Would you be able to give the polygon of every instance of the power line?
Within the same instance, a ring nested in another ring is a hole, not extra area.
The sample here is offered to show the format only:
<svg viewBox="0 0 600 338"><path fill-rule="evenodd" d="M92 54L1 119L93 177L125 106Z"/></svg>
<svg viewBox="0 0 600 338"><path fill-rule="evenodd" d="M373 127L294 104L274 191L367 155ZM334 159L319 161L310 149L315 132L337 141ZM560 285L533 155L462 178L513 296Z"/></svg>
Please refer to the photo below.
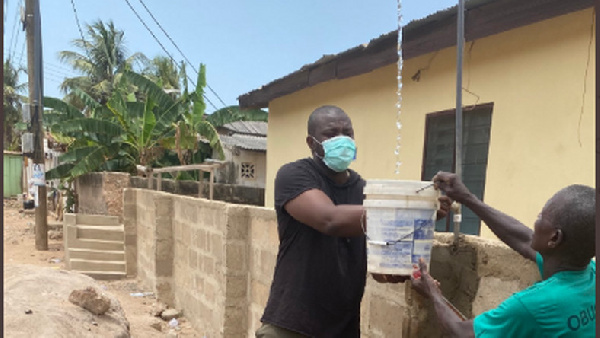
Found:
<svg viewBox="0 0 600 338"><path fill-rule="evenodd" d="M76 22L82 41L83 47L85 52L89 59L88 49L87 51L86 43L82 29L79 21L77 12L74 0L71 0L71 2L75 18Z"/></svg>
<svg viewBox="0 0 600 338"><path fill-rule="evenodd" d="M8 56L10 57L12 52L12 47L14 42L17 22L18 22L18 18L20 10L18 9L20 8L19 5L21 2L19 2L16 7L15 15L14 19L13 26L10 43L9 44Z"/></svg>
<svg viewBox="0 0 600 338"><path fill-rule="evenodd" d="M58 67L52 64L45 62L43 64L44 66L44 70L49 72L57 76L62 76L66 78L69 77L73 77L77 76L76 74L68 73L62 70ZM12 60L19 63L19 65L23 65L23 52L22 52L20 57L18 58L10 59Z"/></svg>
<svg viewBox="0 0 600 338"><path fill-rule="evenodd" d="M198 71L181 50L175 42L162 26L148 8L143 1L144 0L139 0L139 1L149 14L156 24L175 47L183 57L188 64L195 72L198 76ZM209 89L218 99L223 105L223 106L227 106L226 104L216 92L207 84L207 86Z"/></svg>
<svg viewBox="0 0 600 338"><path fill-rule="evenodd" d="M142 18L141 18L137 12L132 6L129 1L130 0L125 0L129 7L134 13L138 19L148 31L163 50L172 61L173 62L178 66L178 64L174 59L171 54L167 51L163 44L160 42L156 36L152 31L146 24ZM203 95L203 96L215 110L219 110L218 109L206 95ZM191 82L195 87L196 85L192 79L187 76L190 82Z"/></svg>

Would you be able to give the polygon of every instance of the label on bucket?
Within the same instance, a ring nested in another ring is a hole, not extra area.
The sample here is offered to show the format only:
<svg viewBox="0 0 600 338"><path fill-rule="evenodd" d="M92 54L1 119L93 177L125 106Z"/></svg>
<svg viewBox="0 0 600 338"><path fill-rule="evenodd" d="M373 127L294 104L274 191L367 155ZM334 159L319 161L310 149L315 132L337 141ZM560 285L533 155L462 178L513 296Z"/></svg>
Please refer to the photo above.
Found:
<svg viewBox="0 0 600 338"><path fill-rule="evenodd" d="M397 208L367 208L367 233L368 239L367 246L368 270L373 273L378 273L402 275L411 275L414 263L415 265L422 256L428 264L430 257L434 234L434 210Z"/></svg>

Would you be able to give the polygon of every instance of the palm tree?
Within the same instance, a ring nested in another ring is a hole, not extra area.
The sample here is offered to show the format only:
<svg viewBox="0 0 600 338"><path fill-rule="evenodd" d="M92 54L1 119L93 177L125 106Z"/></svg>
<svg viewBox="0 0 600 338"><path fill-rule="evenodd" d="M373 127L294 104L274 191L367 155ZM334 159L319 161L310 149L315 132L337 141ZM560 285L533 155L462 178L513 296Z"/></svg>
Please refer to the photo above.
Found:
<svg viewBox="0 0 600 338"><path fill-rule="evenodd" d="M3 74L3 95L4 125L4 148L8 150L16 150L19 146L19 138L14 129L21 119L21 108L22 102L27 100L23 96L19 95L26 87L28 83L19 83L19 76L21 73L25 73L25 69L20 66L16 67L10 59L6 59L4 63Z"/></svg>
<svg viewBox="0 0 600 338"><path fill-rule="evenodd" d="M180 92L181 88L181 79L183 72L180 73L177 65L169 57L161 56L157 56L149 61L142 73L142 74L156 83L166 91L166 92L175 94Z"/></svg>
<svg viewBox="0 0 600 338"><path fill-rule="evenodd" d="M84 105L73 92L75 88L82 90L99 103L105 104L111 95L113 88L118 81L121 73L127 69L131 69L136 61L141 62L147 61L142 53L136 53L128 58L123 31L116 29L112 20L105 24L101 19L90 25L86 25L87 37L73 40L73 45L78 48L81 52L69 51L58 52L61 61L67 63L76 71L82 74L80 77L66 78L60 86L61 91L66 94L67 101L80 108Z"/></svg>

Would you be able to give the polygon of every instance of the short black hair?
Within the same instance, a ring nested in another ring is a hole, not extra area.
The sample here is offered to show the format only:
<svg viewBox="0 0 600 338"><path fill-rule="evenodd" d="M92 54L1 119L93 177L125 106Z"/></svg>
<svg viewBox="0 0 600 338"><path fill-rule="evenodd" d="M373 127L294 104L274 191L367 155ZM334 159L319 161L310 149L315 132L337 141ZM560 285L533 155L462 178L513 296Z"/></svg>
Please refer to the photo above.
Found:
<svg viewBox="0 0 600 338"><path fill-rule="evenodd" d="M324 105L314 110L309 117L308 121L307 126L308 135L314 136L316 127L319 121L319 118L325 115L342 115L349 118L347 114L340 108L336 106L332 105Z"/></svg>
<svg viewBox="0 0 600 338"><path fill-rule="evenodd" d="M571 258L577 262L587 261L595 256L596 194L595 189L588 186L578 184L574 184L567 187L556 193L555 197L560 196L560 203L557 203L552 220L553 226L563 231L566 242L571 254Z"/></svg>

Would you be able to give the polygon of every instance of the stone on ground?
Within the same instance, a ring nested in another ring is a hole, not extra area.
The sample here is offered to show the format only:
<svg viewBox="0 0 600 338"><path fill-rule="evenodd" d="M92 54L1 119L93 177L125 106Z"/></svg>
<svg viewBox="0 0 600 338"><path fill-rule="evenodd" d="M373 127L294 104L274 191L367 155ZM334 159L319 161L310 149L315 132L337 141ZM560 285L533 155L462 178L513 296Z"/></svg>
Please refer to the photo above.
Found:
<svg viewBox="0 0 600 338"><path fill-rule="evenodd" d="M167 309L163 311L161 315L162 319L166 321L169 321L174 318L179 318L181 314L180 313L178 310L174 309Z"/></svg>
<svg viewBox="0 0 600 338"><path fill-rule="evenodd" d="M79 306L87 310L96 315L102 315L106 313L110 307L111 304L110 299L103 295L98 293L93 287L88 287L83 290L73 290L69 297L69 301L74 304Z"/></svg>

